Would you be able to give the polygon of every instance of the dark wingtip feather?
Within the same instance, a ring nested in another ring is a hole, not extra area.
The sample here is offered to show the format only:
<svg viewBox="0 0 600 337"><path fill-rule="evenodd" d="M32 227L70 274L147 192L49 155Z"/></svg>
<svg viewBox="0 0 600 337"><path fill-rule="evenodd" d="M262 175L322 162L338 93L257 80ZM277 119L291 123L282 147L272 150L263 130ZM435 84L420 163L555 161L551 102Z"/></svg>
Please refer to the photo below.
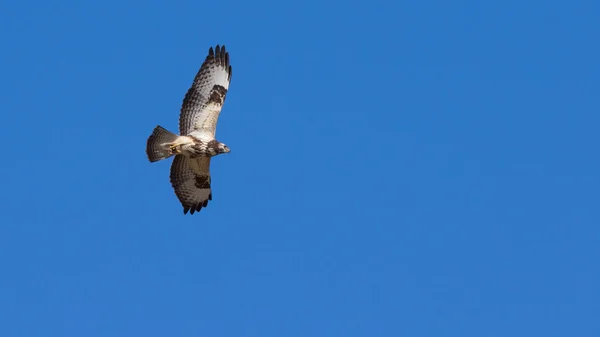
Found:
<svg viewBox="0 0 600 337"><path fill-rule="evenodd" d="M211 198L212 200L212 194L209 196L209 200L203 201L205 202L200 202L195 205L189 206L185 206L183 212L184 210L184 214L186 214L189 212L190 215L192 215L196 213L199 213L203 208L207 207L208 203L208 202Z"/></svg>
<svg viewBox="0 0 600 337"><path fill-rule="evenodd" d="M228 73L228 79L231 80L232 72L232 68L230 64L230 58L229 54L226 49L225 45L216 45L213 50L212 45L209 49L209 52L203 65L208 64L213 62L224 67Z"/></svg>

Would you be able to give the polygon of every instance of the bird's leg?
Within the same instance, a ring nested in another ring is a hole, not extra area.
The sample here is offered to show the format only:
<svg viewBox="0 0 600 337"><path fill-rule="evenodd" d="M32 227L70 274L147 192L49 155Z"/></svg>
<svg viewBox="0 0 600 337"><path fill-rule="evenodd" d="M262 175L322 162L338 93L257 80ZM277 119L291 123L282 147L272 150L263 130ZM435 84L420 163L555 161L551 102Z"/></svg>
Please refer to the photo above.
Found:
<svg viewBox="0 0 600 337"><path fill-rule="evenodd" d="M193 142L189 137L185 137L181 136L183 137L178 137L174 142L166 143L162 144L167 148L168 148L171 154L180 154L182 153L182 149L185 145L190 144L194 143Z"/></svg>
<svg viewBox="0 0 600 337"><path fill-rule="evenodd" d="M180 154L181 152L181 144L178 142L174 142L170 143L166 143L162 144L163 147L168 149L171 154Z"/></svg>
<svg viewBox="0 0 600 337"><path fill-rule="evenodd" d="M180 152L180 144L175 143L171 143L169 146L171 153L175 154L179 154Z"/></svg>

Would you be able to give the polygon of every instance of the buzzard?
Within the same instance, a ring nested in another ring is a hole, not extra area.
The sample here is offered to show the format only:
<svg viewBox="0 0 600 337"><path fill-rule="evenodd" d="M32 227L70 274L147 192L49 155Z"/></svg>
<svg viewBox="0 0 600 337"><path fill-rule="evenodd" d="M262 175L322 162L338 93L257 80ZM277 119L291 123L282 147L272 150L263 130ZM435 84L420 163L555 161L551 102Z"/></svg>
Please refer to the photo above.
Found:
<svg viewBox="0 0 600 337"><path fill-rule="evenodd" d="M182 205L184 214L198 212L212 200L211 179L209 170L211 158L217 155L230 152L229 147L215 139L216 124L225 100L232 74L232 69L229 59L229 55L224 46L217 45L214 50L210 47L208 54L195 77L194 81L184 97L179 118L179 135L173 133L158 125L147 140L146 153L150 162L156 162L174 156L170 171L170 181L175 193Z"/></svg>

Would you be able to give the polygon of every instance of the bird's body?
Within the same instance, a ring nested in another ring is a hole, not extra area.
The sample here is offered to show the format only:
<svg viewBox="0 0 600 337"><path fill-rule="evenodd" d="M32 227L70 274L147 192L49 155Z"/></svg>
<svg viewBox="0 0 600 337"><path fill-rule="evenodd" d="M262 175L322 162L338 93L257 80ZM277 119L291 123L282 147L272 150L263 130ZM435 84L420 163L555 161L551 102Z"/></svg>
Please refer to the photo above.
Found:
<svg viewBox="0 0 600 337"><path fill-rule="evenodd" d="M147 142L146 152L150 163L175 156L171 167L170 178L174 190L184 209L184 214L198 212L212 200L211 180L209 170L211 157L230 152L229 147L215 139L217 121L224 103L231 78L231 67L229 63L229 56L224 47L217 45L214 52L212 46L205 60L197 74L191 87L185 95L180 113L179 123L180 135L175 134L159 126L156 127Z"/></svg>

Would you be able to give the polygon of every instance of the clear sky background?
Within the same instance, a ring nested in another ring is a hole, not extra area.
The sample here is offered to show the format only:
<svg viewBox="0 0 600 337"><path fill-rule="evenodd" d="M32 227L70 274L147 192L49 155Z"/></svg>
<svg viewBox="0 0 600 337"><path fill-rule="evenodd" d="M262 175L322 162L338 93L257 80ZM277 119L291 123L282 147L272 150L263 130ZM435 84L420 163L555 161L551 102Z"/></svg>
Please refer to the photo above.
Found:
<svg viewBox="0 0 600 337"><path fill-rule="evenodd" d="M59 336L161 337L166 336L258 337L535 336L600 336L600 195L600 70L599 1L300 1L3 1L0 6L0 116L2 152L0 206L0 335L8 337ZM180 103L210 46L225 44L232 55L233 77L216 136L233 150L213 160L213 201L198 215L184 216L167 178L171 160L150 164L145 157L145 141L157 123L176 132Z"/></svg>

